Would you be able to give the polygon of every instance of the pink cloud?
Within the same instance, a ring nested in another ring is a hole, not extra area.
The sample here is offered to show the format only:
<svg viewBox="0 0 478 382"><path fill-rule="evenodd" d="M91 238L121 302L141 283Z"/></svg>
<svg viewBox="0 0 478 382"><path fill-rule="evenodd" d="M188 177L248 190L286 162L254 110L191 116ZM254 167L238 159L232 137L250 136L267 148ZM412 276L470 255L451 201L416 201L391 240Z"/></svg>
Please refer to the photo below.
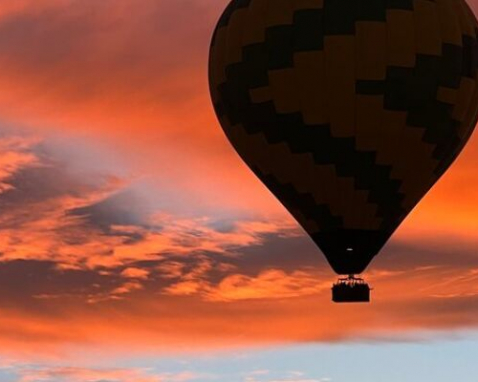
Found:
<svg viewBox="0 0 478 382"><path fill-rule="evenodd" d="M21 376L18 382L37 382L41 381L62 382L98 382L102 381L115 382L184 382L191 381L198 378L196 374L189 372L161 374L157 374L145 369L98 369L75 367L45 367L43 368L20 368L19 372Z"/></svg>

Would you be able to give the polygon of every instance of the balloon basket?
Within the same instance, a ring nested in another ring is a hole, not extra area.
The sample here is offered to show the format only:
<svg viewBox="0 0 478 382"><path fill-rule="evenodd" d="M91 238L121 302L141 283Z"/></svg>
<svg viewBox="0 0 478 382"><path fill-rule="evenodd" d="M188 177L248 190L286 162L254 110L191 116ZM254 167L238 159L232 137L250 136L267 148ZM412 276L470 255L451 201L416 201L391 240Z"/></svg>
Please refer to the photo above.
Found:
<svg viewBox="0 0 478 382"><path fill-rule="evenodd" d="M370 293L371 289L367 283L362 279L354 276L350 276L346 278L340 278L337 283L334 284L332 288L332 301L338 303L366 303L370 302Z"/></svg>

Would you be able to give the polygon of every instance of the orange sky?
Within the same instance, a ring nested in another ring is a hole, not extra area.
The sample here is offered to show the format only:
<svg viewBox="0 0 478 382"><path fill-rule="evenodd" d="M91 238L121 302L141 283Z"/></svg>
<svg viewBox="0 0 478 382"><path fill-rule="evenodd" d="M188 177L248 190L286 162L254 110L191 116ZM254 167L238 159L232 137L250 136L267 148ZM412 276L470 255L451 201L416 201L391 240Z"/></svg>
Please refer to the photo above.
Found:
<svg viewBox="0 0 478 382"><path fill-rule="evenodd" d="M47 355L55 356L60 349L88 345L155 351L208 347L227 347L295 341L336 341L347 338L407 335L425 329L462 329L478 326L478 199L477 186L478 137L476 133L457 162L407 220L370 269L369 278L375 287L372 307L336 307L329 302L329 286L335 277L317 250L280 205L243 164L228 143L216 121L209 100L206 71L209 36L226 0L174 1L136 0L71 1L67 0L0 0L0 191L1 217L0 348L11 354L38 354L38 349L48 349Z"/></svg>

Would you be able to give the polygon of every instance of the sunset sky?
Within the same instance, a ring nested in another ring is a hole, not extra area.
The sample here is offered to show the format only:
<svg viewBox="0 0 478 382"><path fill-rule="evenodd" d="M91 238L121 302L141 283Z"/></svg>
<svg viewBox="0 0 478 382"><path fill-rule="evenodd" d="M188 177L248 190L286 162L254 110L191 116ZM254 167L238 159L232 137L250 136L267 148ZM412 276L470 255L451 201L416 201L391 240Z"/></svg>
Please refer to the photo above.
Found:
<svg viewBox="0 0 478 382"><path fill-rule="evenodd" d="M244 165L223 134L210 103L207 81L207 59L211 33L228 0L0 0L0 382L180 382L199 381L256 382L411 382L478 381L478 321L478 132L473 137L457 161L402 225L365 275L374 288L371 306L337 306L330 303L330 286L336 277L317 248L288 213Z"/></svg>

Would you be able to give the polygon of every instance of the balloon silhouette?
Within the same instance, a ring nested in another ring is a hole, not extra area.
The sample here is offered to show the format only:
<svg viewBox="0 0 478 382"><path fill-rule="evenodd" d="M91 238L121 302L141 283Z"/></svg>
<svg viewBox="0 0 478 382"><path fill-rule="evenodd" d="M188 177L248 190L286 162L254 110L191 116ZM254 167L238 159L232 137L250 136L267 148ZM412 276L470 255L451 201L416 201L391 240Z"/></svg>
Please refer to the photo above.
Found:
<svg viewBox="0 0 478 382"><path fill-rule="evenodd" d="M212 38L209 69L210 91L217 116L228 138L244 161L299 222L321 250L336 273L342 275L354 275L362 273L408 214L453 162L468 140L477 121L478 103L478 65L477 20L464 0L232 0L220 19Z"/></svg>

